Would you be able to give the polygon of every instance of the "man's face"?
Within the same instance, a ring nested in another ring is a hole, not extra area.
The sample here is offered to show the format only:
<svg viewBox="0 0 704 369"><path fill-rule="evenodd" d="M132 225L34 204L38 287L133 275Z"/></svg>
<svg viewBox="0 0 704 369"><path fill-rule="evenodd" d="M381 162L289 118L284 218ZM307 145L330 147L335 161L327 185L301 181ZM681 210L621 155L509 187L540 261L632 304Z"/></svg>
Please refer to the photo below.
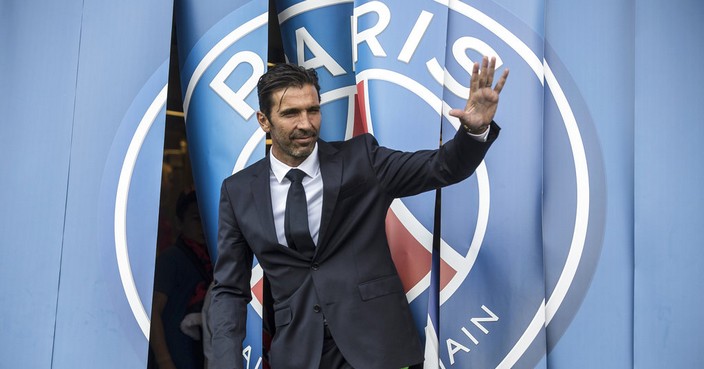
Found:
<svg viewBox="0 0 704 369"><path fill-rule="evenodd" d="M318 137L321 121L320 103L316 89L311 85L305 85L301 88L291 87L275 91L272 96L272 106L270 117L266 117L262 112L257 112L257 117L260 125L265 132L270 132L272 141L271 153L280 161L292 167L296 167L310 155L314 148Z"/></svg>

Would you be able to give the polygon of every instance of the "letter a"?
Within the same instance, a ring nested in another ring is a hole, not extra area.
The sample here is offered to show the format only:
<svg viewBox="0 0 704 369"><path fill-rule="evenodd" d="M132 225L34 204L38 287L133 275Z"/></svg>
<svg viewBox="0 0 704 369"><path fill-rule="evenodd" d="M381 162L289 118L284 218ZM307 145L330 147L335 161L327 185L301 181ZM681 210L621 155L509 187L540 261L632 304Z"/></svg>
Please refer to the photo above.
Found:
<svg viewBox="0 0 704 369"><path fill-rule="evenodd" d="M455 360L454 358L454 354L461 350L465 352L469 352L471 350L470 349L466 347L451 339L447 339L446 344L447 342L447 347L451 365L454 365Z"/></svg>
<svg viewBox="0 0 704 369"><path fill-rule="evenodd" d="M334 76L345 74L345 70L332 58L303 26L295 31L298 64L306 68L313 68L324 67ZM315 57L305 61L305 50L306 46Z"/></svg>

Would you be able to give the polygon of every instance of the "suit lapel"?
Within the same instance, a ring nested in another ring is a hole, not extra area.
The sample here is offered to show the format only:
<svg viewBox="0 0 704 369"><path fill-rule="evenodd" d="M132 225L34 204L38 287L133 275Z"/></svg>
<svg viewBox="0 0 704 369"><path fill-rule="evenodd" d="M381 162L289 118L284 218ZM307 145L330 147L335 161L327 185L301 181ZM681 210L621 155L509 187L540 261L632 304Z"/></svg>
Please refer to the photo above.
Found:
<svg viewBox="0 0 704 369"><path fill-rule="evenodd" d="M321 222L319 235L318 246L316 249L316 255L318 255L327 242L329 224L333 214L341 184L343 167L341 159L337 154L337 150L325 141L319 140L319 152L320 168L323 181L323 198Z"/></svg>
<svg viewBox="0 0 704 369"><path fill-rule="evenodd" d="M268 241L273 244L278 244L272 210L271 193L269 180L270 162L267 156L255 173L250 184L251 188L252 196L259 219L260 223L265 229L265 236Z"/></svg>
<svg viewBox="0 0 704 369"><path fill-rule="evenodd" d="M267 247L276 247L280 251L300 259L306 259L302 254L286 246L282 245L278 242L274 219L272 211L272 206L270 182L270 160L268 156L261 161L261 165L257 168L250 184L251 193L256 209L259 221L263 228L264 237L267 242Z"/></svg>

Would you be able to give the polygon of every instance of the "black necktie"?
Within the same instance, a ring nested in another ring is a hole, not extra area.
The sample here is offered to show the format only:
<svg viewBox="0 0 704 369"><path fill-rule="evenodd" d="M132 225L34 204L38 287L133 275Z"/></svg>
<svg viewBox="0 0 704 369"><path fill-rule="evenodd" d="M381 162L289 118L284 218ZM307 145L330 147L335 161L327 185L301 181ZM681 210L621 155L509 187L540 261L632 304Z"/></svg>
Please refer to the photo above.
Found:
<svg viewBox="0 0 704 369"><path fill-rule="evenodd" d="M302 179L307 175L299 169L292 169L284 176L291 181L287 197L285 213L285 235L288 245L293 249L297 250L305 256L312 258L315 251L315 246L311 236L308 223L307 202L305 192L302 183Z"/></svg>

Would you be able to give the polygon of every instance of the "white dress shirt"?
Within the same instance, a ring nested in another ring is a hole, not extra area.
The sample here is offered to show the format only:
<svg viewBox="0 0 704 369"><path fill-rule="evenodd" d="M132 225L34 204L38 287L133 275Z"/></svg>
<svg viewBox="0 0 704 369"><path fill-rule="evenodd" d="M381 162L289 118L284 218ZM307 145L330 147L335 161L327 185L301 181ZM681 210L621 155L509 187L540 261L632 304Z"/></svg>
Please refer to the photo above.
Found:
<svg viewBox="0 0 704 369"><path fill-rule="evenodd" d="M319 235L322 212L323 188L323 180L321 175L318 154L318 146L316 142L313 152L296 168L303 171L307 175L301 180L306 194L309 229L314 243L317 245ZM278 242L283 245L288 246L284 231L285 209L288 192L291 182L284 177L288 172L292 168L275 158L273 154L269 154L271 167L270 176L270 184L272 205L272 209Z"/></svg>

